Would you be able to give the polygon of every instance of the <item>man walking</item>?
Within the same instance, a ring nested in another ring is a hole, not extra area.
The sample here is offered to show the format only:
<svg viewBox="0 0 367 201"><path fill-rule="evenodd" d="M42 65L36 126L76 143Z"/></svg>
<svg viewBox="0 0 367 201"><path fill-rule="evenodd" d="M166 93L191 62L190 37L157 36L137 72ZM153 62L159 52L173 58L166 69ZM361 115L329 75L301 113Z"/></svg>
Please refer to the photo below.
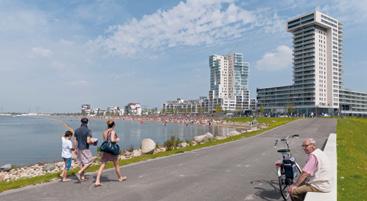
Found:
<svg viewBox="0 0 367 201"><path fill-rule="evenodd" d="M92 133L90 129L89 129L87 125L88 123L88 119L84 117L84 118L81 119L81 126L75 130L75 138L74 144L76 148L77 146L76 152L77 150L77 161L80 167L80 169L76 176L79 181L83 181L86 180L85 175L85 171L92 163L95 159L92 155L91 151L90 150L88 145L93 144L92 137Z"/></svg>
<svg viewBox="0 0 367 201"><path fill-rule="evenodd" d="M324 152L316 147L316 141L312 138L306 138L304 141L302 146L306 154L308 154L308 158L306 163L302 170L302 172L298 179L296 183L295 183L289 187L289 192L293 201L303 201L307 192L330 192L330 182L331 176L330 178L329 162L327 157Z"/></svg>

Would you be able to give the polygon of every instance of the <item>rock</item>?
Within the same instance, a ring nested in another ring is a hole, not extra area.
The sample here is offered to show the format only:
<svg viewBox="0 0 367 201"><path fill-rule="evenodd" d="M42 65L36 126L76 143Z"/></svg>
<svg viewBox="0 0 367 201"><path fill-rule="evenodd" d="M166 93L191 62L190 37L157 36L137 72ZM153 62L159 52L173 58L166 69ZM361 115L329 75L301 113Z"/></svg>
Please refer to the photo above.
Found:
<svg viewBox="0 0 367 201"><path fill-rule="evenodd" d="M180 145L178 146L183 148L188 146L188 143L184 142L183 142L179 144Z"/></svg>
<svg viewBox="0 0 367 201"><path fill-rule="evenodd" d="M56 167L55 164L49 163L50 164L45 164L42 169L44 171L49 172L53 171Z"/></svg>
<svg viewBox="0 0 367 201"><path fill-rule="evenodd" d="M257 127L253 127L249 130L246 131L249 132L257 131L259 129Z"/></svg>
<svg viewBox="0 0 367 201"><path fill-rule="evenodd" d="M126 151L123 153L124 156L128 158L132 156L132 152Z"/></svg>
<svg viewBox="0 0 367 201"><path fill-rule="evenodd" d="M4 173L0 173L0 182L4 181L5 179L5 174Z"/></svg>
<svg viewBox="0 0 367 201"><path fill-rule="evenodd" d="M153 140L149 138L146 138L142 140L142 147L141 152L144 154L149 154L153 153L155 148L156 148L156 144Z"/></svg>
<svg viewBox="0 0 367 201"><path fill-rule="evenodd" d="M268 127L266 124L260 124L257 126L261 129L264 129Z"/></svg>
<svg viewBox="0 0 367 201"><path fill-rule="evenodd" d="M154 154L162 152L165 152L166 150L166 148L164 147L158 147L154 150Z"/></svg>
<svg viewBox="0 0 367 201"><path fill-rule="evenodd" d="M209 139L214 138L213 134L212 134L208 132L206 134L197 136L194 137L194 141L198 142L199 143L203 142Z"/></svg>
<svg viewBox="0 0 367 201"><path fill-rule="evenodd" d="M139 148L138 150L133 150L132 155L133 157L137 157L142 155L142 152Z"/></svg>
<svg viewBox="0 0 367 201"><path fill-rule="evenodd" d="M223 140L227 138L226 136L216 136L215 139L218 140Z"/></svg>
<svg viewBox="0 0 367 201"><path fill-rule="evenodd" d="M56 162L55 165L59 168L64 168L64 162L62 161L58 162Z"/></svg>
<svg viewBox="0 0 367 201"><path fill-rule="evenodd" d="M241 133L235 130L234 130L230 132L229 132L228 136L233 136L241 134Z"/></svg>
<svg viewBox="0 0 367 201"><path fill-rule="evenodd" d="M0 167L0 171L10 171L12 169L12 165L10 164L6 164Z"/></svg>

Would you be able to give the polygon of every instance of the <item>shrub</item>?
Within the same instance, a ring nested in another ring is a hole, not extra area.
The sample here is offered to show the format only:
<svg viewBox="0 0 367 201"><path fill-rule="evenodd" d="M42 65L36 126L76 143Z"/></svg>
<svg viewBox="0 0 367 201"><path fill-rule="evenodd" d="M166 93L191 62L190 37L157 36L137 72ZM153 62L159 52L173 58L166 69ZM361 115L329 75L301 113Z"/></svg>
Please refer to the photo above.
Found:
<svg viewBox="0 0 367 201"><path fill-rule="evenodd" d="M133 145L130 145L127 149L126 147L126 151L131 152L133 152L134 149Z"/></svg>
<svg viewBox="0 0 367 201"><path fill-rule="evenodd" d="M168 151L173 150L177 147L179 143L181 143L180 139L175 136L171 136L168 140L164 142L164 146L166 147Z"/></svg>

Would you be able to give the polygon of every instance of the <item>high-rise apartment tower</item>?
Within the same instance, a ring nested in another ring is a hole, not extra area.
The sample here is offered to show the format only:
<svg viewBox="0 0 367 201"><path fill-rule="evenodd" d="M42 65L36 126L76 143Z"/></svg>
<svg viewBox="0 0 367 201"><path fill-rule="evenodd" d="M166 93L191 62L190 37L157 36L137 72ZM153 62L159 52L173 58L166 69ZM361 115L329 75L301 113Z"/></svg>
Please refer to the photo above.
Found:
<svg viewBox="0 0 367 201"><path fill-rule="evenodd" d="M293 74L294 87L295 93L292 98L297 106L327 108L339 108L339 91L342 85L342 24L335 19L318 11L316 11L310 14L304 15L288 21L288 32L293 33L293 63L294 67Z"/></svg>
<svg viewBox="0 0 367 201"><path fill-rule="evenodd" d="M314 12L294 18L287 22L287 31L293 34L293 85L269 88L257 89L257 97L259 106L270 112L277 112L284 113L291 109L298 113L304 113L308 114L313 113L336 113L340 107L339 97L342 86L342 33L342 24L337 20L318 11Z"/></svg>
<svg viewBox="0 0 367 201"><path fill-rule="evenodd" d="M227 55L213 55L209 57L210 77L209 105L209 110L212 111L216 110L217 107L220 106L222 110L229 111L241 111L245 110L249 108L249 101L248 78L249 63L245 62L242 54L238 53L232 53Z"/></svg>

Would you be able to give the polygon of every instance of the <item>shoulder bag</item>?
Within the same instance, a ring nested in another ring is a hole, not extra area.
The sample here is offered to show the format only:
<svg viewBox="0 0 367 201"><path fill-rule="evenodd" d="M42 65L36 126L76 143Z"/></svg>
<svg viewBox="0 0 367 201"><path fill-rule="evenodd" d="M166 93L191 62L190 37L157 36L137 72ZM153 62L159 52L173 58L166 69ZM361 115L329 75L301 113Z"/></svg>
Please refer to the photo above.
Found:
<svg viewBox="0 0 367 201"><path fill-rule="evenodd" d="M107 140L103 141L103 142L100 147L100 150L103 152L109 153L113 155L119 155L120 153L120 146L115 142L111 142L110 135L111 134L109 131L107 138Z"/></svg>

